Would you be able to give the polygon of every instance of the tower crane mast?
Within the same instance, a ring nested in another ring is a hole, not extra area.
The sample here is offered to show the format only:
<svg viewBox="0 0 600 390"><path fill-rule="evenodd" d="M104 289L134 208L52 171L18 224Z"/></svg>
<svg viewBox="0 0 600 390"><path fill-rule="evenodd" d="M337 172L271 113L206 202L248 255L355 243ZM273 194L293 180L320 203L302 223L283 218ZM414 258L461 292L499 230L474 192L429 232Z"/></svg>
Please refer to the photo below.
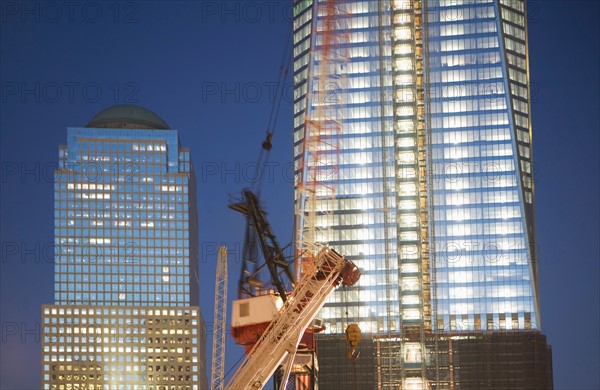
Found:
<svg viewBox="0 0 600 390"><path fill-rule="evenodd" d="M302 151L298 158L296 217L296 243L300 266L296 267L296 278L299 278L306 264L311 263L315 244L328 242L330 238L329 223L320 224L318 219L327 219L326 203L335 199L340 175L340 150L345 112L348 54L347 49L349 38L347 23L350 16L345 10L346 5L336 0L326 0L313 3L313 29L315 33L311 45L307 79L308 86L306 111L304 115Z"/></svg>
<svg viewBox="0 0 600 390"><path fill-rule="evenodd" d="M223 390L224 384L224 368L225 346L225 335L227 303L227 284L228 280L227 263L227 247L221 246L218 251L218 259L216 272L215 293L214 320L214 327L212 351L211 384L211 390Z"/></svg>

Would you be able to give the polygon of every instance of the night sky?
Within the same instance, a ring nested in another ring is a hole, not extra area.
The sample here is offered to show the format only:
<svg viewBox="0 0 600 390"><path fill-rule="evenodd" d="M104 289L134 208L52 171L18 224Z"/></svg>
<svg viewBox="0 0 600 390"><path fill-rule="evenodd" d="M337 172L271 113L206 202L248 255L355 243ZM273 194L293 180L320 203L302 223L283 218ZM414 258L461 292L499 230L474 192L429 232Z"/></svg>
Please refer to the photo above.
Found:
<svg viewBox="0 0 600 390"><path fill-rule="evenodd" d="M0 1L1 35L0 39L1 217L1 389L34 389L40 387L40 305L53 303L53 170L57 165L59 145L66 143L66 128L84 126L98 111L115 104L139 104L157 113L179 134L183 145L190 148L197 172L200 231L201 307L209 327L213 317L213 295L217 245L229 246L229 298L235 297L244 227L244 218L227 208L229 194L237 194L257 181L256 163L269 117L282 57L291 26L290 2L216 1L84 2L71 6L69 2ZM555 389L599 389L599 378L599 127L599 3L595 1L543 1L529 1L529 38L536 201L542 328L553 348ZM263 173L262 199L278 238L284 245L292 239L293 202L292 161L292 83L288 76L271 153L271 168ZM232 368L244 352L228 338L227 369ZM213 340L209 334L207 341L209 354Z"/></svg>

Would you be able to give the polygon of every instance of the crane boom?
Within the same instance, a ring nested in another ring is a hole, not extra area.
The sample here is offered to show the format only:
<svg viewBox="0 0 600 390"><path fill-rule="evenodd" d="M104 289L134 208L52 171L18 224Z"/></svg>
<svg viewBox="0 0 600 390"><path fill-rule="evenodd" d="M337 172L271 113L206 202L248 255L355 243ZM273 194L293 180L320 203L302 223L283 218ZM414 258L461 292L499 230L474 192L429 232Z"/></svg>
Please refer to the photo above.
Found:
<svg viewBox="0 0 600 390"><path fill-rule="evenodd" d="M287 298L286 286L279 273L280 269L288 281L293 282L293 276L288 264L284 256L283 250L276 238L266 218L265 213L260 206L258 199L251 190L245 189L242 193L244 199L240 202L230 204L229 207L234 210L246 215L248 223L247 228L247 236L244 246L244 257L242 267L242 274L240 278L238 295L252 295L250 284L252 279L256 276L248 272L246 262L256 262L258 259L251 259L256 243L250 241L257 241L264 256L265 260L265 264L269 270L271 281L284 302Z"/></svg>
<svg viewBox="0 0 600 390"><path fill-rule="evenodd" d="M265 331L244 360L225 388L227 390L233 390L262 389L265 384L277 368L287 356L289 366L304 332L314 319L319 311L323 306L327 298L340 283L345 286L354 285L360 276L360 272L356 266L329 247L325 247L316 254L315 262L309 266L281 309L275 316ZM287 380L287 372L282 382L284 387Z"/></svg>
<svg viewBox="0 0 600 390"><path fill-rule="evenodd" d="M225 332L227 304L227 284L228 280L227 265L227 248L221 245L218 252L218 259L216 272L215 293L214 322L214 329L212 351L211 386L211 390L223 390L224 384L224 365L225 343Z"/></svg>

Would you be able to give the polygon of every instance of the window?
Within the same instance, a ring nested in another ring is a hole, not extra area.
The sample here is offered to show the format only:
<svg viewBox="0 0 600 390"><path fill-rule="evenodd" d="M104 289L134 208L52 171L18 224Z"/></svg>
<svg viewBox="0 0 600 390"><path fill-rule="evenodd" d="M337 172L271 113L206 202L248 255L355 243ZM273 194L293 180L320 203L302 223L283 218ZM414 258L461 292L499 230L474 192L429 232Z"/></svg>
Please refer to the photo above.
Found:
<svg viewBox="0 0 600 390"><path fill-rule="evenodd" d="M239 313L240 317L246 317L250 315L249 311L249 303L245 302L247 303L241 303L239 306Z"/></svg>

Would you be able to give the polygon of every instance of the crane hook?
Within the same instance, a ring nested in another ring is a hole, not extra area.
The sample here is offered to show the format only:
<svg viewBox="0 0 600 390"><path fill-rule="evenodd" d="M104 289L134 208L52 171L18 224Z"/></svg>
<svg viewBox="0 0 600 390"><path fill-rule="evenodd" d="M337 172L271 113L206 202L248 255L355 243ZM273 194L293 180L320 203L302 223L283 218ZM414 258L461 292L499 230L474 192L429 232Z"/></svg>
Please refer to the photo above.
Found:
<svg viewBox="0 0 600 390"><path fill-rule="evenodd" d="M272 132L267 131L266 139L265 140L262 144L263 149L268 151L272 149L272 145L271 141L272 137Z"/></svg>

